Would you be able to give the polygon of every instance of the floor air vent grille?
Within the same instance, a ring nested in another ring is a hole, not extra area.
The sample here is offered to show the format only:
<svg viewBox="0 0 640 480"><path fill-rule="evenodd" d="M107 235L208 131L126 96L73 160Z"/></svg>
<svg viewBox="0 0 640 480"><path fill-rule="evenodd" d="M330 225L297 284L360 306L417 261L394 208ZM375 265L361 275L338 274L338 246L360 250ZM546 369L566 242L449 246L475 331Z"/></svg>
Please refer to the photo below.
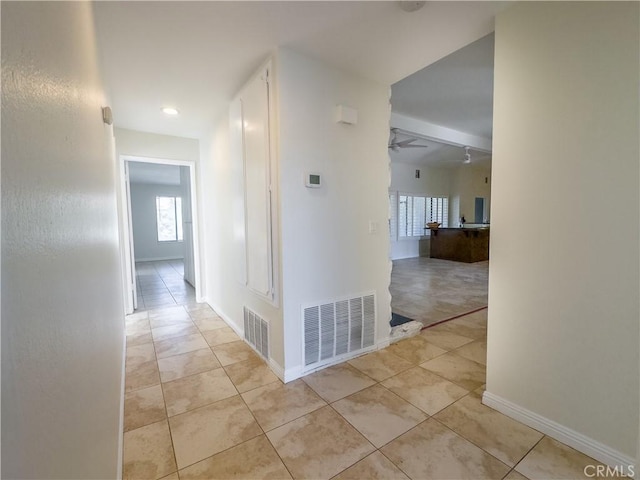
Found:
<svg viewBox="0 0 640 480"><path fill-rule="evenodd" d="M374 345L375 339L375 295L371 294L303 308L304 334L304 346L305 366L323 362L334 357L359 350Z"/></svg>
<svg viewBox="0 0 640 480"><path fill-rule="evenodd" d="M244 307L244 334L245 338L265 359L269 359L269 332L268 323L253 311L246 307Z"/></svg>

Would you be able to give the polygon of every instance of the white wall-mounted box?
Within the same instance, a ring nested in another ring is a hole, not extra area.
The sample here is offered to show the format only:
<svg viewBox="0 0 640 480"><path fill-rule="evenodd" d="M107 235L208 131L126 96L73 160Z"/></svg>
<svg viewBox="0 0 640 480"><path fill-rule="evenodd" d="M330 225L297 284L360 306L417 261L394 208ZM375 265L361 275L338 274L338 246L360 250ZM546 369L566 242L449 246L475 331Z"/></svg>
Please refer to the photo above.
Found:
<svg viewBox="0 0 640 480"><path fill-rule="evenodd" d="M343 105L336 105L335 115L336 123L342 123L346 124L353 125L357 124L358 117L358 113L356 109Z"/></svg>

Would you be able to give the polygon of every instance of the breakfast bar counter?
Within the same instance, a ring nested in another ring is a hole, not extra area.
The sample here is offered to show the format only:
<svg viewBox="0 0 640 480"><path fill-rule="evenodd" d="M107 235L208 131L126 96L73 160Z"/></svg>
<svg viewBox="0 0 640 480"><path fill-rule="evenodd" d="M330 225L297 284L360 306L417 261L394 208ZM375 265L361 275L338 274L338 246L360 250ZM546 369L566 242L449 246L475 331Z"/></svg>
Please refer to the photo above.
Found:
<svg viewBox="0 0 640 480"><path fill-rule="evenodd" d="M479 228L441 228L431 230L430 249L430 257L435 258L470 263L489 260L489 227L481 227Z"/></svg>

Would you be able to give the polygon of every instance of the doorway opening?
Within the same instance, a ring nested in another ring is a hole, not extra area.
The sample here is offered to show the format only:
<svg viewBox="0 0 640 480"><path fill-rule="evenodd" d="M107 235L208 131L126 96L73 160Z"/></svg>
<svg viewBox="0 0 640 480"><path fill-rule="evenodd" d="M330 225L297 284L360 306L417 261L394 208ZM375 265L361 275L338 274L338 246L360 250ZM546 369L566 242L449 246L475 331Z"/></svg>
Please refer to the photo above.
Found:
<svg viewBox="0 0 640 480"><path fill-rule="evenodd" d="M125 274L125 307L127 313L157 308L201 302L197 216L195 166L193 162L128 156L123 154L120 158L122 175L122 213L121 224L124 239L123 260Z"/></svg>
<svg viewBox="0 0 640 480"><path fill-rule="evenodd" d="M391 163L391 182L389 190L390 225L390 256L393 264L390 288L393 326L414 320L426 327L486 308L488 304L488 276L490 219L493 94L493 55L494 35L490 34L392 85L389 148Z"/></svg>

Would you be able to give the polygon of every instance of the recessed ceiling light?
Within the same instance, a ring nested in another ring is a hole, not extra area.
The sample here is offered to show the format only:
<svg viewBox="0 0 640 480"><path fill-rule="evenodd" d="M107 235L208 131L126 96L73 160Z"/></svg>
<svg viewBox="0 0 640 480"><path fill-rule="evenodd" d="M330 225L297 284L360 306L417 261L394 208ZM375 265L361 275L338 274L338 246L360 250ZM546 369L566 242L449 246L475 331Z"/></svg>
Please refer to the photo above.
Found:
<svg viewBox="0 0 640 480"><path fill-rule="evenodd" d="M178 115L179 113L180 112L176 109L171 107L164 107L160 110L162 110L162 112L168 115Z"/></svg>

